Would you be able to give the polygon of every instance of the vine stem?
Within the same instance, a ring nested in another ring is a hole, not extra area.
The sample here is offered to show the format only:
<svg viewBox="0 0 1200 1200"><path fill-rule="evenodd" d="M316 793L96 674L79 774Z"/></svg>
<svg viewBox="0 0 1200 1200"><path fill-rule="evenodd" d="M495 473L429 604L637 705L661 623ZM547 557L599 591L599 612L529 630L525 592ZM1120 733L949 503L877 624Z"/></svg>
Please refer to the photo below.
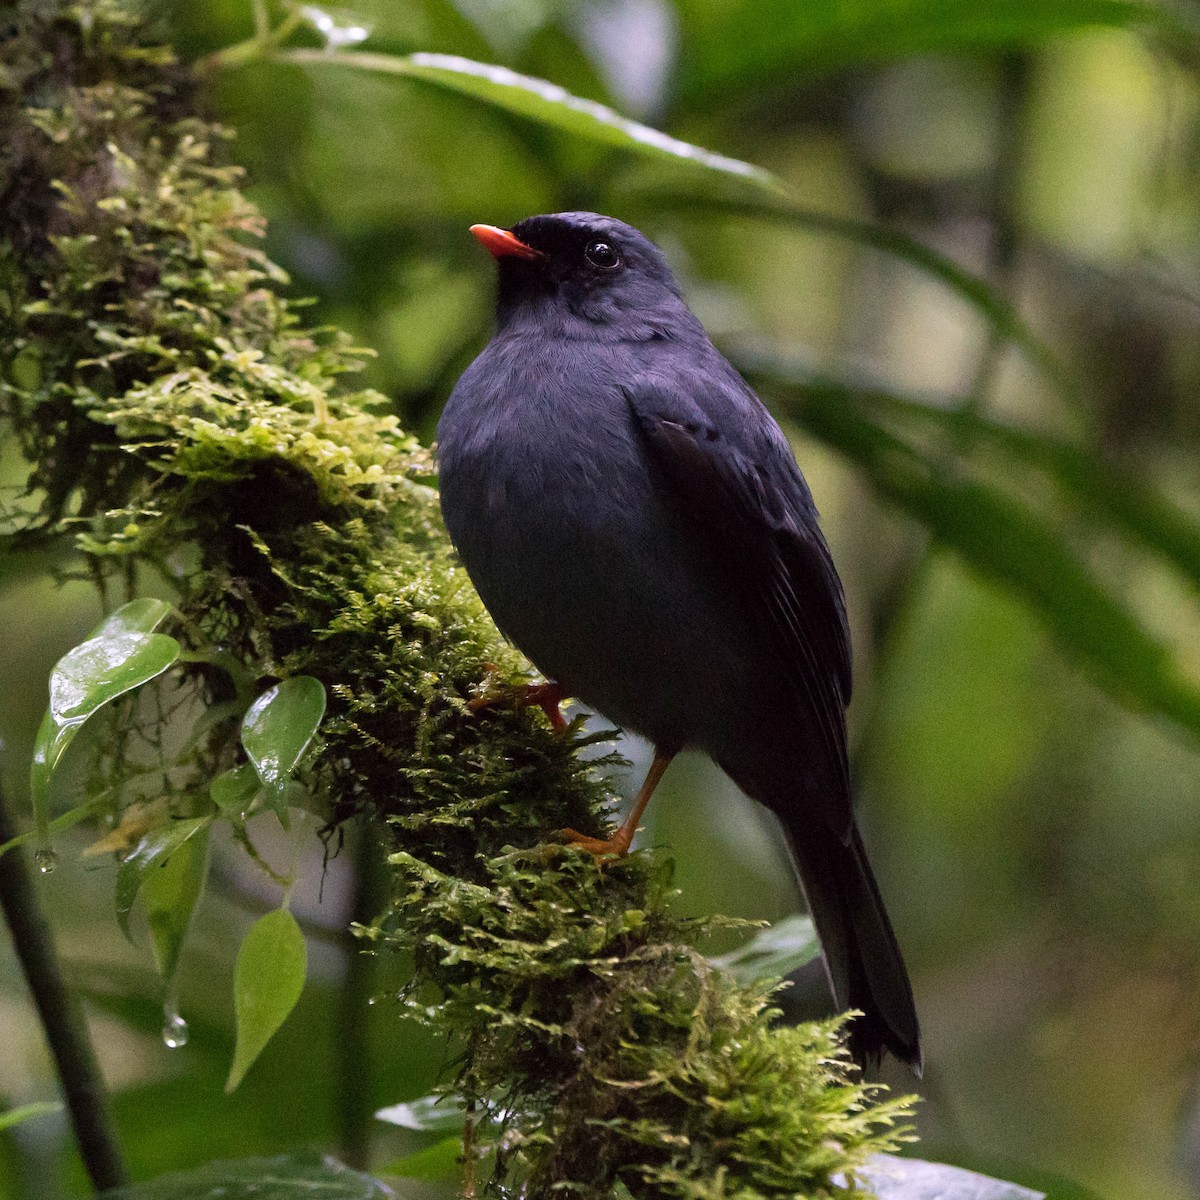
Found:
<svg viewBox="0 0 1200 1200"><path fill-rule="evenodd" d="M52 930L43 911L24 849L17 847L0 857L0 906L9 927L16 954L31 993L55 1063L80 1154L93 1186L97 1192L123 1185L128 1178L109 1113L106 1092L81 1008L67 985L54 944ZM0 790L0 843L8 842L17 835L3 794Z"/></svg>
<svg viewBox="0 0 1200 1200"><path fill-rule="evenodd" d="M372 1060L370 1042L370 1000L376 984L376 958L347 927L342 940L346 958L339 1000L339 1086L336 1104L341 1155L348 1165L365 1171L369 1166L374 1106ZM352 924L370 925L386 902L386 875L382 852L371 832L360 823L351 832L354 881L350 915Z"/></svg>

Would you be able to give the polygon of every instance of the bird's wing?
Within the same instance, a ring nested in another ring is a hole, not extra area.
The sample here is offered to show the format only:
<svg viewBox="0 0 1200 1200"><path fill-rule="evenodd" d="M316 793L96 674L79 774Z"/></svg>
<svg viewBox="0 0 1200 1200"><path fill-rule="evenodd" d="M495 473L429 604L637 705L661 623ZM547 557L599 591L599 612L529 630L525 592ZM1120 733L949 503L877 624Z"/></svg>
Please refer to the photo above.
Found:
<svg viewBox="0 0 1200 1200"><path fill-rule="evenodd" d="M819 737L829 783L817 800L828 823L844 842L852 830L845 714L851 691L851 649L841 584L819 526L811 496L782 432L740 378L728 367L717 376L678 379L642 374L624 391L634 418L681 514L713 556L714 567L743 590L746 612L786 670L785 680L799 707L804 726Z"/></svg>

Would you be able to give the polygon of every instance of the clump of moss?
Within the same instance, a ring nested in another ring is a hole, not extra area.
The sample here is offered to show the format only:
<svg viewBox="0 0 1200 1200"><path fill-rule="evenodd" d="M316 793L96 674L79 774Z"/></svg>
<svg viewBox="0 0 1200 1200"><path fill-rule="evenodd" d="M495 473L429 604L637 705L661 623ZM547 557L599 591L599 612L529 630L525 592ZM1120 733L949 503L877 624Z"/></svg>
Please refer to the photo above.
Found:
<svg viewBox="0 0 1200 1200"><path fill-rule="evenodd" d="M213 772L237 760L236 721L248 685L302 672L320 678L331 701L309 782L334 823L354 815L373 822L392 849L391 902L369 935L412 952L417 971L406 1003L465 1047L456 1084L469 1103L503 1113L493 1145L498 1182L523 1185L526 1195L608 1196L621 1183L636 1197L832 1196L854 1191L854 1170L870 1152L893 1144L904 1107L854 1080L834 1023L776 1029L766 993L737 986L691 948L698 929L670 912L669 862L646 852L604 867L551 841L563 825L600 833L611 798L597 763L576 756L586 738L558 736L529 711L468 712L467 700L491 670L512 679L524 665L501 641L454 562L437 516L428 452L397 426L381 396L341 386L364 356L337 332L305 329L276 287L284 278L253 244L262 220L237 190L237 172L219 160L224 132L195 114L190 78L114 0L75 4L20 0L0 18L5 87L0 90L0 296L0 413L31 464L29 502L7 515L9 541L71 536L103 587L153 574L172 583L193 661L172 685L221 718L197 722L196 753L172 767L172 796L195 812ZM114 719L145 723L147 706L127 705Z"/></svg>

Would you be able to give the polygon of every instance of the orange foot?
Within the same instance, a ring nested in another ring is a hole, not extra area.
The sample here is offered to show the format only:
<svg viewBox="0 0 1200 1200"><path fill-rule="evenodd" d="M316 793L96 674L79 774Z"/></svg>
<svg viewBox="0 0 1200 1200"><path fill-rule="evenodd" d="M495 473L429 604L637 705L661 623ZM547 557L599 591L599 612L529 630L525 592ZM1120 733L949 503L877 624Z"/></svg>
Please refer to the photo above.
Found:
<svg viewBox="0 0 1200 1200"><path fill-rule="evenodd" d="M551 681L538 684L525 684L488 691L470 701L468 707L473 713L507 704L519 708L536 706L542 709L554 729L561 731L569 727L561 712L560 706L566 698L557 684ZM495 669L489 664L488 669L491 673Z"/></svg>
<svg viewBox="0 0 1200 1200"><path fill-rule="evenodd" d="M590 853L597 858L610 857L624 857L628 854L632 840L633 830L628 830L623 826L612 838L606 839L593 838L570 828L560 830L560 836L570 845L577 847Z"/></svg>
<svg viewBox="0 0 1200 1200"><path fill-rule="evenodd" d="M561 835L567 843L587 851L598 857L623 857L628 854L638 824L653 793L673 757L673 752L666 752L656 748L654 759L636 797L631 811L615 834L610 839L599 839L587 836L569 828L561 831Z"/></svg>

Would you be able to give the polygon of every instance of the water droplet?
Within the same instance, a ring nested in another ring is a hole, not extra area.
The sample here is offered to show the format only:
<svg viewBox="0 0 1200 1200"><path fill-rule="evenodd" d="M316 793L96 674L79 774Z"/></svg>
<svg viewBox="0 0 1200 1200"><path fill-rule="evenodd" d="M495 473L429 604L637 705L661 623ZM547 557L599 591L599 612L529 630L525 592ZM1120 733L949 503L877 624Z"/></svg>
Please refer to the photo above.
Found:
<svg viewBox="0 0 1200 1200"><path fill-rule="evenodd" d="M47 846L36 851L34 858L36 866L40 874L45 875L54 871L58 864L58 857L57 852Z"/></svg>
<svg viewBox="0 0 1200 1200"><path fill-rule="evenodd" d="M189 1036L189 1030L186 1020L176 1012L167 1009L164 1014L164 1024L162 1030L162 1039L165 1046L170 1049L176 1049L186 1046Z"/></svg>
<svg viewBox="0 0 1200 1200"><path fill-rule="evenodd" d="M340 13L331 13L319 7L306 5L300 9L300 13L309 24L324 40L326 49L332 51L363 42L370 36L371 28L348 14Z"/></svg>

